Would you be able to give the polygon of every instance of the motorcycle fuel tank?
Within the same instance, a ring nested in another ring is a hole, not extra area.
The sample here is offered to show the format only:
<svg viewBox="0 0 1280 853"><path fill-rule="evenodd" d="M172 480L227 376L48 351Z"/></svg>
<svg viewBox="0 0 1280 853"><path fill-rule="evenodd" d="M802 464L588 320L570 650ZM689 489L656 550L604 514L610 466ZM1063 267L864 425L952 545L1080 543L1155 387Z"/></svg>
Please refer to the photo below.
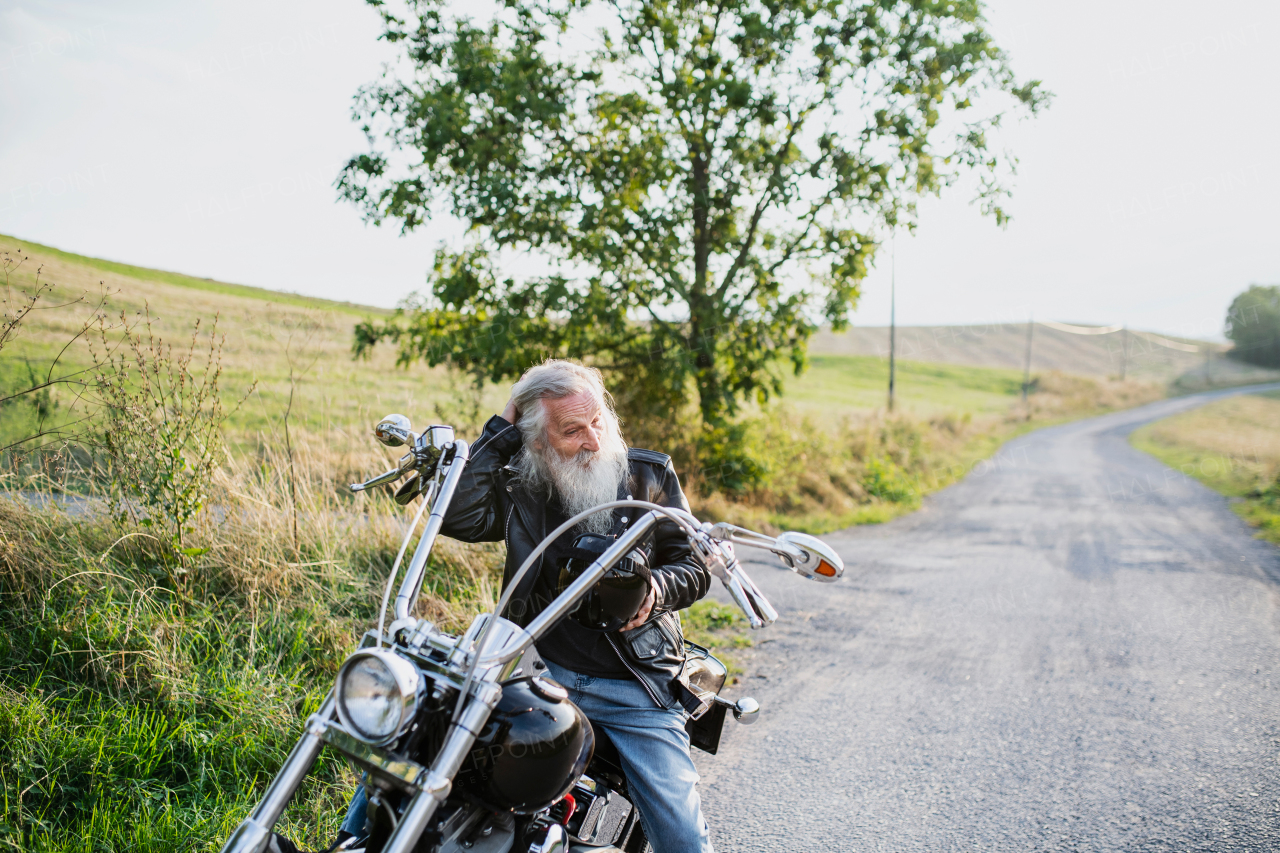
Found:
<svg viewBox="0 0 1280 853"><path fill-rule="evenodd" d="M489 808L526 814L540 811L564 797L583 773L592 755L594 742L590 724L562 686L542 675L515 679L504 683L502 696L463 764L456 779L458 787Z"/></svg>

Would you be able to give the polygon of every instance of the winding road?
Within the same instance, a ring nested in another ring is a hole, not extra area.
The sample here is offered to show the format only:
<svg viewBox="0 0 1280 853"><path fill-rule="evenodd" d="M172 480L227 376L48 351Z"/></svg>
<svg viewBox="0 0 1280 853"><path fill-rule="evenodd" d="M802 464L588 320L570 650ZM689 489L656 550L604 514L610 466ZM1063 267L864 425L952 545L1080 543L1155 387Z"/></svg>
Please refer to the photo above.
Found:
<svg viewBox="0 0 1280 853"><path fill-rule="evenodd" d="M719 756L697 754L705 809L718 851L1113 851L1280 850L1280 549L1256 539L1223 498L1127 445L1135 427L1234 393L1280 387L1272 385L1192 395L1033 433L1010 443L963 481L929 498L918 513L885 525L851 529L826 537L846 559L846 576L839 584L816 584L759 563L747 567L782 615L775 625L758 632L738 694L754 695L764 708L754 727L728 725Z"/></svg>

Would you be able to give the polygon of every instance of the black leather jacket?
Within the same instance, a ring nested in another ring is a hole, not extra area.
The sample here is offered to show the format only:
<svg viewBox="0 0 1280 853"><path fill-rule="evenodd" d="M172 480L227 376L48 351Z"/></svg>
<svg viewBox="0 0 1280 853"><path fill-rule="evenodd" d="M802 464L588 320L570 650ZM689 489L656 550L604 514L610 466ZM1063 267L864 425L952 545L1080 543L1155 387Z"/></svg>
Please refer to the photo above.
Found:
<svg viewBox="0 0 1280 853"><path fill-rule="evenodd" d="M475 443L442 527L443 534L468 542L505 540L507 547L503 586L504 590L520 566L548 532L545 523L545 496L531 494L516 481L516 472L508 465L523 446L519 430L498 415L489 420ZM676 611L687 607L707 594L711 575L692 552L685 537L674 523L665 520L654 529L651 565L657 596L649 622L631 631L608 635L622 660L660 707L671 708L677 701L688 706L688 697L680 682L685 660L683 637ZM651 451L632 448L628 453L631 477L618 496L689 510L669 456ZM548 587L540 564L532 568L516 591L504 616L525 626L556 596ZM620 513L635 518L642 513Z"/></svg>

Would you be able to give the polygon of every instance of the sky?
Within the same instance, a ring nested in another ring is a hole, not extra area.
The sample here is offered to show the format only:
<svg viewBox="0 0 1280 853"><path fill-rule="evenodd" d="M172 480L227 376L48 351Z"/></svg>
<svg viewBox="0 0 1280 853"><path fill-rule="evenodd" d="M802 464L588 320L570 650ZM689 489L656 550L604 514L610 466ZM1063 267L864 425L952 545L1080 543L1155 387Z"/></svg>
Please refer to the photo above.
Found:
<svg viewBox="0 0 1280 853"><path fill-rule="evenodd" d="M353 96L391 57L373 10L357 0L238 0L177 4L152 0L0 2L0 232L73 252L233 282L387 307L423 287L433 247L458 233L456 222L434 222L410 236L365 224L351 205L338 201L332 183L345 159L367 147L349 112ZM1275 153L1280 134L1279 67L1267 53L1268 35L1280 29L1280 4L1270 0L1224 0L1210 7L1184 0L1078 0L1070 5L991 0L987 19L1021 79L1040 79L1057 97L1042 116L1007 126L993 141L1020 160L1007 229L980 215L964 186L922 203L917 230L898 234L866 280L854 323L880 326L888 322L890 279L896 283L899 324L975 324L1039 319L1102 324L1123 323L1168 334L1221 339L1223 317L1232 297L1252 283L1280 283L1280 170Z"/></svg>

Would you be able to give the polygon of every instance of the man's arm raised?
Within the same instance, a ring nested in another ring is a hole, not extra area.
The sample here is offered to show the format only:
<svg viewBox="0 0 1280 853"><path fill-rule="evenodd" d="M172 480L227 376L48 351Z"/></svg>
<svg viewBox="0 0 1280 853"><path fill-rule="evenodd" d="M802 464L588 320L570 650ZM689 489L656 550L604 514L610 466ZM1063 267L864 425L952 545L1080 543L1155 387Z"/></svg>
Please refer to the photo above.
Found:
<svg viewBox="0 0 1280 853"><path fill-rule="evenodd" d="M445 518L442 533L453 538L468 542L499 541L505 537L505 521L502 511L503 501L500 491L499 472L522 447L521 434L513 423L518 414L513 403L508 403L503 415L490 418L479 437L472 446L470 457ZM513 420L507 420L509 414Z"/></svg>

